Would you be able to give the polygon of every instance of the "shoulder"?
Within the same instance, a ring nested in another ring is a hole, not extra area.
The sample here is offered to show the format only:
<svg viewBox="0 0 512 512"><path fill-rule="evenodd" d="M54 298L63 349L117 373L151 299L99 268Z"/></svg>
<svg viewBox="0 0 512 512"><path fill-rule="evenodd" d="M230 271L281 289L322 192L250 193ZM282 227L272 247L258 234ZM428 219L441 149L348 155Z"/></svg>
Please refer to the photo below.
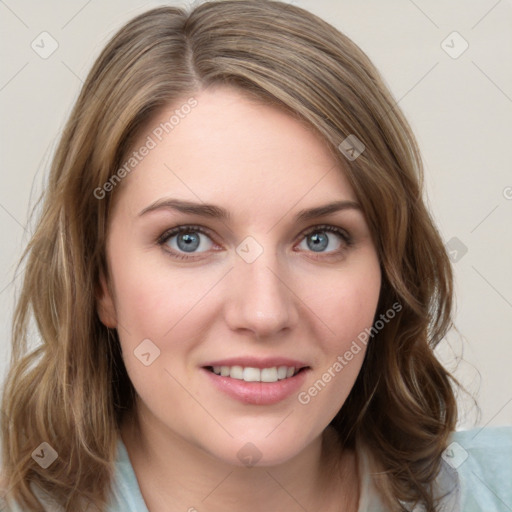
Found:
<svg viewBox="0 0 512 512"><path fill-rule="evenodd" d="M117 446L117 453L114 470L114 478L111 490L109 503L107 508L107 512L148 512L147 508L141 493L140 489L129 455L128 451L120 435Z"/></svg>
<svg viewBox="0 0 512 512"><path fill-rule="evenodd" d="M456 471L460 482L460 492L461 510L467 511L492 510L498 511L512 510L512 426L508 427L479 427L468 430L453 432L443 456L445 462Z"/></svg>
<svg viewBox="0 0 512 512"><path fill-rule="evenodd" d="M148 512L139 488L137 480L126 448L120 436L117 445L117 449L112 486L106 510L106 512ZM62 507L56 507L40 489L31 484L31 487L42 506L42 510L46 512L63 512ZM8 506L0 492L0 512L25 512L17 503L10 503ZM0 486L3 484L0 473ZM89 512L88 508L85 512Z"/></svg>

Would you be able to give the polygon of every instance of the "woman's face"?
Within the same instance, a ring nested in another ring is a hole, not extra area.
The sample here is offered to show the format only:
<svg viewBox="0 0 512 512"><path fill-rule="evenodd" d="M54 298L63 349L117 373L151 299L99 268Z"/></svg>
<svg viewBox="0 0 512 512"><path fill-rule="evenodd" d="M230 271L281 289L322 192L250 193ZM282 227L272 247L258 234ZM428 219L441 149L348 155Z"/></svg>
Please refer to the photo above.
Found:
<svg viewBox="0 0 512 512"><path fill-rule="evenodd" d="M118 330L126 368L138 395L138 410L149 430L164 437L183 440L226 462L241 465L250 461L271 465L288 460L318 438L345 401L360 370L366 348L360 335L370 328L376 311L381 282L378 258L365 218L341 169L320 138L295 119L277 109L252 102L234 89L219 88L197 93L194 100L162 110L135 142L127 168L134 167L121 184L109 221L107 248L111 295L104 283L98 309L103 323ZM333 203L340 207L314 212Z"/></svg>

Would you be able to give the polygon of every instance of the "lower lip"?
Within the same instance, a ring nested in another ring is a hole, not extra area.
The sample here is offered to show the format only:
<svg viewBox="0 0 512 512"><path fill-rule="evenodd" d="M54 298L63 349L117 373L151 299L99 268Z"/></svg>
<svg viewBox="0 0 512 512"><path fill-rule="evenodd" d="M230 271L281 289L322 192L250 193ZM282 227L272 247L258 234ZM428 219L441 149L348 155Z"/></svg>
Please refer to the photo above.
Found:
<svg viewBox="0 0 512 512"><path fill-rule="evenodd" d="M207 369L202 368L215 386L229 396L245 404L258 405L270 405L278 403L282 401L299 390L306 378L306 375L309 369L305 369L296 374L295 376L271 383L259 382L246 382L246 381L218 375Z"/></svg>

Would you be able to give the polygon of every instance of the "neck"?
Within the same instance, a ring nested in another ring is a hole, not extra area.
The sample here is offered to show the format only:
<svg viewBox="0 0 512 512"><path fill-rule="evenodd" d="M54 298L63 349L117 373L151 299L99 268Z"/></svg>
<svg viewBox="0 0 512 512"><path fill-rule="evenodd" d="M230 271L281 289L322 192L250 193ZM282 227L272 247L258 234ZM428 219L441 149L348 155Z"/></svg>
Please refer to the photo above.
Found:
<svg viewBox="0 0 512 512"><path fill-rule="evenodd" d="M239 510L250 512L266 510L285 510L291 512L308 510L335 511L357 511L359 492L356 459L352 450L343 450L334 431L329 428L294 457L283 463L268 467L242 467L229 464L216 458L158 423L145 420L145 414L126 415L121 428L121 436L126 447L143 496L149 511L228 512Z"/></svg>

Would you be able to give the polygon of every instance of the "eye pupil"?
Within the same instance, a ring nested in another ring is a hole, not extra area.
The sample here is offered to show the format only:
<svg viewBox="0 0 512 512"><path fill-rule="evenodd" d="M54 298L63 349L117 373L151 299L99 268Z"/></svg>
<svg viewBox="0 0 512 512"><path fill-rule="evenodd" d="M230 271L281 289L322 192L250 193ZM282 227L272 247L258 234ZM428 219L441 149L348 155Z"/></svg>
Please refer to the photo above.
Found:
<svg viewBox="0 0 512 512"><path fill-rule="evenodd" d="M178 236L177 241L178 247L183 250L187 252L191 252L198 248L200 242L199 237L197 234L186 233L182 233L182 234Z"/></svg>
<svg viewBox="0 0 512 512"><path fill-rule="evenodd" d="M328 245L329 240L326 234L322 232L314 233L309 236L308 242L308 246L311 250L316 251L321 251L325 249ZM310 240L312 241L310 244Z"/></svg>

